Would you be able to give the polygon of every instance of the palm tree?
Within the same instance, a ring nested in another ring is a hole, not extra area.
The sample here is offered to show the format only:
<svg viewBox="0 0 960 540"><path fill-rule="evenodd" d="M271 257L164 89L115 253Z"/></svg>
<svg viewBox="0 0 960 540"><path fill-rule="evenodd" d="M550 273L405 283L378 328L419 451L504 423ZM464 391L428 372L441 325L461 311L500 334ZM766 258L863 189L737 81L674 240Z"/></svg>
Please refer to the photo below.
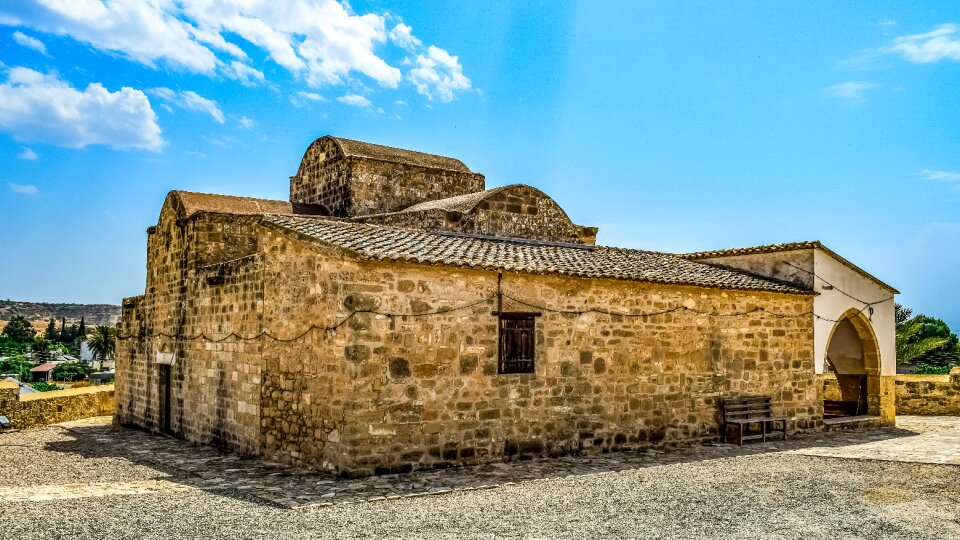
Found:
<svg viewBox="0 0 960 540"><path fill-rule="evenodd" d="M87 343L93 355L94 360L100 359L100 368L106 360L113 357L116 351L117 328L103 325L97 325L88 338Z"/></svg>

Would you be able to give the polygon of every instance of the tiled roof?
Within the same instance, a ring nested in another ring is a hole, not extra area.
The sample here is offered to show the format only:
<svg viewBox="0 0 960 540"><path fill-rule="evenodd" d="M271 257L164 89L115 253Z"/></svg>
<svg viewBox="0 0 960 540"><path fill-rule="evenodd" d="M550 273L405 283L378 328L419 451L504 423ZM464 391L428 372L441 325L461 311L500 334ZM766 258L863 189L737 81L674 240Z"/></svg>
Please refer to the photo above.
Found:
<svg viewBox="0 0 960 540"><path fill-rule="evenodd" d="M451 233L436 233L360 223L287 215L271 215L264 218L265 222L354 253L367 260L385 260L543 274L565 275L589 278L615 279L716 288L768 291L798 294L813 294L807 291L781 283L692 261L670 254L626 249L475 236Z"/></svg>
<svg viewBox="0 0 960 540"><path fill-rule="evenodd" d="M198 212L209 212L248 215L287 213L293 212L291 202L284 201L201 193L175 190L169 193L173 196L179 197L184 210L184 217L188 217Z"/></svg>
<svg viewBox="0 0 960 540"><path fill-rule="evenodd" d="M340 147L345 156L349 157L353 156L418 166L428 168L465 172L471 172L462 161L452 158L419 152L336 137L330 136Z"/></svg>
<svg viewBox="0 0 960 540"><path fill-rule="evenodd" d="M768 253L809 249L823 248L823 245L818 241L805 241L798 242L747 247L698 252L678 255L681 257L689 259L700 259L730 256Z"/></svg>
<svg viewBox="0 0 960 540"><path fill-rule="evenodd" d="M512 184L482 191L431 201L428 201L416 204L402 210L399 212L414 212L439 209L448 211L465 213L470 211L478 204L485 199L491 196L508 189L520 186L522 184Z"/></svg>
<svg viewBox="0 0 960 540"><path fill-rule="evenodd" d="M677 255L681 257L692 260L698 260L734 256L760 254L811 249L818 249L829 255L855 272L872 281L879 286L895 294L900 294L898 290L884 282L838 254L824 245L819 241L805 241L789 243L777 244L699 252Z"/></svg>
<svg viewBox="0 0 960 540"><path fill-rule="evenodd" d="M45 372L53 370L58 364L47 362L39 365L35 367L30 370L32 372Z"/></svg>

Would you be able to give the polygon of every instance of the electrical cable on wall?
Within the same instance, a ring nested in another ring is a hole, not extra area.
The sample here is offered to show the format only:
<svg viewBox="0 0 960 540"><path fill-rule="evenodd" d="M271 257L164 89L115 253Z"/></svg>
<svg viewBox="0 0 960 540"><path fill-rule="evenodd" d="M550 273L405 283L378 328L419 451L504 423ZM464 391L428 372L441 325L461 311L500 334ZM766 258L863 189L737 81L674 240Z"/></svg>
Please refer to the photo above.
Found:
<svg viewBox="0 0 960 540"><path fill-rule="evenodd" d="M302 339L313 331L323 331L325 336L335 331L358 314L370 314L394 318L412 317L416 318L440 315L472 308L496 300L501 303L503 297L525 306L545 312L580 316L591 313L629 318L649 318L684 311L699 315L715 317L733 317L753 314L760 312L779 318L798 318L812 315L819 319L834 322L839 321L820 317L811 311L789 314L775 312L759 306L746 311L724 312L705 311L681 305L659 311L634 313L628 312L619 312L603 308L591 308L580 310L566 310L550 308L527 301L505 292L498 286L498 292L483 299L461 306L442 308L435 311L418 313L398 313L369 309L356 309L332 325L324 326L312 324L301 332L287 338L277 336L265 330L249 335L244 335L233 332L228 333L221 337L212 337L203 332L193 335L159 332L152 334L136 334L118 335L119 340L162 337L187 341L202 340L213 343L220 343L232 339L247 341L264 338L279 342L290 342Z"/></svg>

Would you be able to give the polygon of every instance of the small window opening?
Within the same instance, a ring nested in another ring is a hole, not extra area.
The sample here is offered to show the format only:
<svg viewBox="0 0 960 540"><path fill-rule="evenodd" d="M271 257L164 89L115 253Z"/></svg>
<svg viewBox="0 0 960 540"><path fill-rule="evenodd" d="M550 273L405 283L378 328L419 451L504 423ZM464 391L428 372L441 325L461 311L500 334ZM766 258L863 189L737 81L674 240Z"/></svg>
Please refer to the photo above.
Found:
<svg viewBox="0 0 960 540"><path fill-rule="evenodd" d="M499 361L498 372L502 374L523 373L534 373L535 341L535 313L500 313L499 318Z"/></svg>

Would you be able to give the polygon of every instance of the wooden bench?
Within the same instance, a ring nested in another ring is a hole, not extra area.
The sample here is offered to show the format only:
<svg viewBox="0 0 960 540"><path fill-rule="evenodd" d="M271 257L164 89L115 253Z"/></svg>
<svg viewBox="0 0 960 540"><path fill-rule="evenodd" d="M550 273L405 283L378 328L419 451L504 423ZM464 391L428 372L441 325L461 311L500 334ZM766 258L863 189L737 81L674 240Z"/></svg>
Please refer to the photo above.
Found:
<svg viewBox="0 0 960 540"><path fill-rule="evenodd" d="M829 418L849 416L853 416L857 415L859 408L859 403L855 401L829 400L824 400L824 418Z"/></svg>
<svg viewBox="0 0 960 540"><path fill-rule="evenodd" d="M781 440L786 440L786 418L773 416L770 396L744 396L738 397L725 398L722 403L724 424L723 429L723 436L724 442L728 441L727 435L731 426L735 426L738 431L738 444L742 446L744 440L760 439L765 442L770 432L781 432ZM745 425L748 428L752 426L759 426L761 432L756 434L744 434Z"/></svg>

